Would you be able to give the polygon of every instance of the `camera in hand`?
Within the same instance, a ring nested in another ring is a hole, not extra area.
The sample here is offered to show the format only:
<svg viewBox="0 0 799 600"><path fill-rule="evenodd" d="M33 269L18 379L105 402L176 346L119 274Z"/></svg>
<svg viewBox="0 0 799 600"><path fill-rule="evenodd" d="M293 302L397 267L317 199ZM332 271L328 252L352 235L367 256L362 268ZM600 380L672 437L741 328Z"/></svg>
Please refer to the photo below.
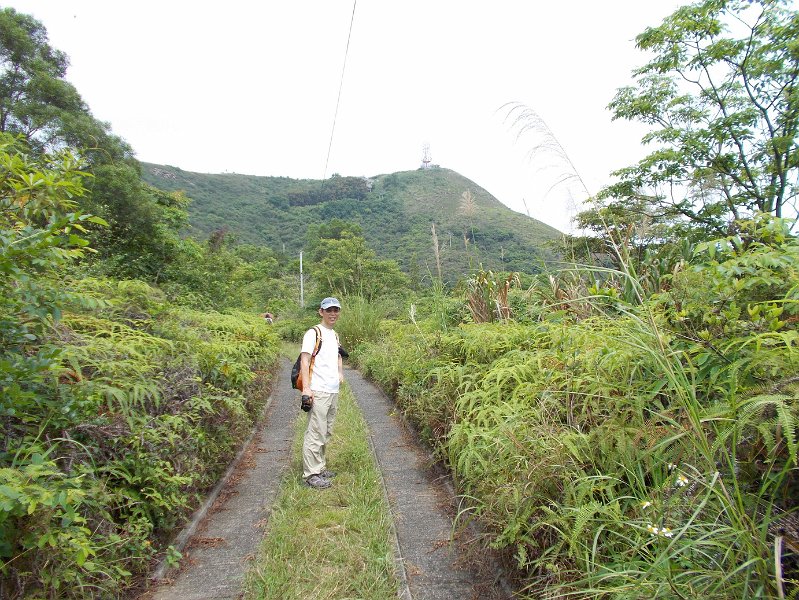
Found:
<svg viewBox="0 0 799 600"><path fill-rule="evenodd" d="M301 409L306 412L310 411L310 410L312 406L312 400L310 396L306 395L302 395L301 398Z"/></svg>

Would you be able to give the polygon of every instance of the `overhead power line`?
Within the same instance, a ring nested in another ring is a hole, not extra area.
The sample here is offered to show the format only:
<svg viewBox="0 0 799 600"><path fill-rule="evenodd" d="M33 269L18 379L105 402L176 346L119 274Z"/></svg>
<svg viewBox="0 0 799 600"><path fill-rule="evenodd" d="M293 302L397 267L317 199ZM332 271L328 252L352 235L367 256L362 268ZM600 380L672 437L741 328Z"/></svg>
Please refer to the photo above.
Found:
<svg viewBox="0 0 799 600"><path fill-rule="evenodd" d="M347 41L345 50L344 61L341 74L340 83L331 132L328 150L323 177L325 180L327 172L334 134L337 115L339 107L344 78L351 35L354 19L357 0L354 0Z"/></svg>

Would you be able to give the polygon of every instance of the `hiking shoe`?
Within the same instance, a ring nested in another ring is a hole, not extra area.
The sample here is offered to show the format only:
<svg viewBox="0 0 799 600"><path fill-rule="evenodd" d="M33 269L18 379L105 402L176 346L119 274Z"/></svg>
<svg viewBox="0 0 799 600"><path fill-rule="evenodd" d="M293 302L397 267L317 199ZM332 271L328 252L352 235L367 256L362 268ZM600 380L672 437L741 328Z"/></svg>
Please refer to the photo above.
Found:
<svg viewBox="0 0 799 600"><path fill-rule="evenodd" d="M324 478L319 475L314 474L306 479L306 484L310 487L316 489L326 489L332 485L329 480Z"/></svg>
<svg viewBox="0 0 799 600"><path fill-rule="evenodd" d="M337 473L333 471L326 469L320 473L320 477L327 479L331 479L335 477L336 477Z"/></svg>

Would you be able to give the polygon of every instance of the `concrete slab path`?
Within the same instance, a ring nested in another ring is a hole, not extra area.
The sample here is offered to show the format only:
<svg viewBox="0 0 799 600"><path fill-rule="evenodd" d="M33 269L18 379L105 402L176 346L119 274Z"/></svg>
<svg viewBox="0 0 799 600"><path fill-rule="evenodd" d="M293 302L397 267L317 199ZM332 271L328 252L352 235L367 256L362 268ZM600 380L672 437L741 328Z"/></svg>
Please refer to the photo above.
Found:
<svg viewBox="0 0 799 600"><path fill-rule="evenodd" d="M354 370L348 369L345 375L368 425L374 451L383 477L398 540L400 557L411 598L415 600L482 600L511 598L511 593L492 557L478 550L476 555L471 531L464 528L453 529L453 518L456 512L456 499L449 477L435 466L430 454L396 411L394 403L377 387Z"/></svg>
<svg viewBox="0 0 799 600"><path fill-rule="evenodd" d="M177 548L184 554L180 570L176 573L165 572L157 588L140 600L226 600L240 597L245 574L256 554L283 476L290 464L295 421L299 408L290 385L290 362L285 358L281 363L261 424L229 470L210 499L178 538L177 546L185 545L183 549Z"/></svg>
<svg viewBox="0 0 799 600"><path fill-rule="evenodd" d="M510 591L488 555L470 556L464 552L464 531L453 536L454 494L446 476L436 472L430 456L395 411L393 403L384 393L352 369L346 369L346 378L368 424L373 449L380 469L394 522L397 560L401 577L399 596L405 600L466 600L511 598ZM218 600L240 598L244 576L256 554L283 476L290 465L293 428L298 412L296 393L289 385L290 362L285 358L282 363L261 425L220 484L215 501L202 510L181 536L187 541L181 568L177 574L165 573L160 585L141 598L149 600Z"/></svg>

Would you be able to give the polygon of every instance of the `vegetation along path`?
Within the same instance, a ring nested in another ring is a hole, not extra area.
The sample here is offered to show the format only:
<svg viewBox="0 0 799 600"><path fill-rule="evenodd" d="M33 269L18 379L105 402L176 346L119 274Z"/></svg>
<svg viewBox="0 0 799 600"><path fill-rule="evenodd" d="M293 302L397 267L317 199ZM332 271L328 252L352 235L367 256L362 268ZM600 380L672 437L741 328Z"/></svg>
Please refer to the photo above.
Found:
<svg viewBox="0 0 799 600"><path fill-rule="evenodd" d="M410 597L415 600L488 599L509 598L511 594L500 573L486 555L470 556L466 548L480 546L469 542L468 530L464 529L454 536L453 517L456 506L456 499L446 474L436 473L430 456L396 412L393 402L375 386L366 380L355 370L347 369L346 377L369 426L374 451L383 476L398 539L398 549Z"/></svg>
<svg viewBox="0 0 799 600"><path fill-rule="evenodd" d="M493 569L486 567L485 556L473 561L463 552L462 534L453 536L454 493L445 476L436 474L430 457L394 410L393 404L383 393L354 370L348 368L346 377L368 424L373 450L382 473L395 527L397 560L400 584L399 597L412 600L435 599L505 598L509 596ZM256 432L211 506L184 534L187 539L181 568L176 574L166 573L159 587L145 596L149 600L227 599L240 597L245 574L254 556L284 473L291 463L292 433L298 410L294 392L289 385L289 362L283 359L261 429Z"/></svg>
<svg viewBox="0 0 799 600"><path fill-rule="evenodd" d="M249 560L255 555L269 511L279 489L282 476L290 462L293 426L297 411L289 383L290 366L287 360L282 360L262 424L246 446L222 484L208 511L201 510L182 535L188 539L184 546L178 538L176 546L183 545L181 567L177 574L168 573L160 580L163 584L145 598L155 600L202 600L239 598Z"/></svg>

